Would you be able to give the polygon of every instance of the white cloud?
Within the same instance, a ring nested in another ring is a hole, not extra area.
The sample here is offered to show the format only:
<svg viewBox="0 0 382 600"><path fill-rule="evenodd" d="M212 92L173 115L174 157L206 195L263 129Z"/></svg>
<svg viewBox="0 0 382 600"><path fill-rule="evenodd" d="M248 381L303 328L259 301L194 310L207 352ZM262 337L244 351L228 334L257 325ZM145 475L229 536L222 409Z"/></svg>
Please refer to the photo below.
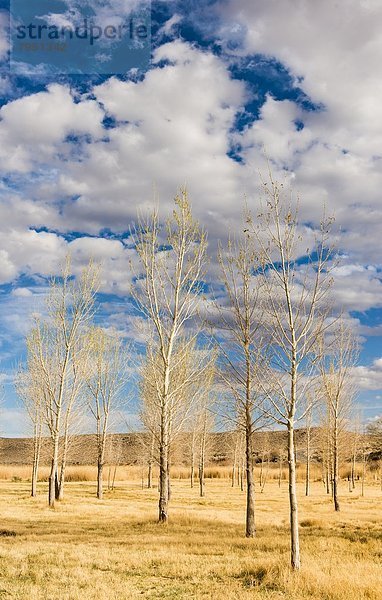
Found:
<svg viewBox="0 0 382 600"><path fill-rule="evenodd" d="M159 31L159 35L163 34L167 35L171 34L173 30L183 19L182 15L175 13L171 18L166 21Z"/></svg>
<svg viewBox="0 0 382 600"><path fill-rule="evenodd" d="M353 369L353 373L355 380L357 384L361 390L378 390L382 389L382 358L377 358L379 359L375 359L371 366L358 366ZM377 395L375 399L379 399Z"/></svg>
<svg viewBox="0 0 382 600"><path fill-rule="evenodd" d="M184 42L176 41L158 48L154 57L154 64L165 59L172 63L160 68L154 68L139 82L126 82L112 78L94 90L97 100L102 103L107 114L119 120L119 126L107 131L108 141L99 141L87 147L87 158L80 163L72 162L62 169L57 193L63 195L77 194L81 196L63 212L66 222L76 222L85 225L87 231L94 233L102 226L126 228L130 218L136 215L136 206L153 200L153 188L157 190L164 206L168 208L179 185L189 184L195 209L198 215L209 220L214 228L226 230L229 217L235 218L237 214L238 184L241 167L227 156L235 114L244 101L245 91L243 84L232 80L227 69L219 59L208 52L203 52Z"/></svg>
<svg viewBox="0 0 382 600"><path fill-rule="evenodd" d="M22 287L20 287L13 290L12 291L12 296L26 298L32 297L33 296L33 292L28 288Z"/></svg>
<svg viewBox="0 0 382 600"><path fill-rule="evenodd" d="M136 253L131 249L124 247L121 241L98 238L81 237L75 240L68 245L68 249L73 257L73 270L76 274L81 267L88 263L90 258L102 264L101 277L101 286L100 291L119 295L128 294L131 286L132 278L130 263L136 264Z"/></svg>
<svg viewBox="0 0 382 600"><path fill-rule="evenodd" d="M254 171L261 165L260 147L264 146L271 159L276 161L276 170L285 166L294 176L294 186L301 194L303 214L317 220L320 207L324 201L329 209L335 209L338 225L342 228L341 241L362 262L381 262L379 248L375 243L382 218L380 202L380 191L382 187L382 172L380 166L382 142L382 84L379 77L379 64L382 51L382 38L379 25L382 17L382 4L377 0L340 2L334 4L329 0L318 2L286 0L280 3L263 0L232 0L221 7L224 23L219 29L224 43L231 39L242 39L243 47L230 53L246 55L260 54L281 62L294 79L295 83L314 103L324 106L321 111L304 110L294 102L268 97L260 112L260 119L249 126L236 140L243 143L243 157ZM296 127L295 120L303 124L303 128Z"/></svg>
<svg viewBox="0 0 382 600"><path fill-rule="evenodd" d="M71 134L82 135L89 135L97 139L102 133L101 121L104 115L95 100L82 99L82 102L77 102L67 86L56 84L51 84L46 91L41 92L22 97L6 104L0 109L0 156L2 160L2 170L26 172L32 169L34 164L42 164L53 159L57 151L57 144L63 144L67 136ZM61 147L61 153L65 152L65 147Z"/></svg>
<svg viewBox="0 0 382 600"><path fill-rule="evenodd" d="M31 426L25 411L20 409L21 410L6 408L0 408L0 435L8 437L26 437L32 434Z"/></svg>

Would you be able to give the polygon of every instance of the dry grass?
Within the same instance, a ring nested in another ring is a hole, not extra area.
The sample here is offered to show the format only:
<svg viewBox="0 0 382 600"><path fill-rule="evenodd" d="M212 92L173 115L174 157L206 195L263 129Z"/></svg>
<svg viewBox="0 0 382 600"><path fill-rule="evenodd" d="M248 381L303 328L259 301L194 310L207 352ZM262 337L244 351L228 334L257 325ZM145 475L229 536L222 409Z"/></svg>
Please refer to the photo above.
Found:
<svg viewBox="0 0 382 600"><path fill-rule="evenodd" d="M96 480L97 472L95 465L72 465L67 467L65 479L69 482L90 482ZM31 469L30 465L19 465L0 465L0 480L11 481L30 481ZM118 465L116 472L115 481L134 481L146 479L147 466L131 465ZM205 478L210 479L229 479L232 475L232 466L207 466L205 470ZM172 466L171 475L174 480L189 480L190 472L189 467L183 466ZM263 475L270 481L279 479L279 468L277 464L263 465ZM320 481L322 477L322 471L319 465L312 463L311 468L311 481ZM48 481L49 471L49 466L40 466L39 479L42 483ZM370 481L379 481L380 471L368 469L366 478ZM297 468L297 481L303 482L305 478L305 465L300 464ZM348 475L349 469L345 464L340 471L340 475L344 480ZM282 470L282 480L286 481L288 476L286 466ZM255 466L255 476L258 481L260 474L260 465ZM158 471L154 467L153 474L153 479L158 478ZM105 466L104 477L108 478L109 467ZM362 473L362 465L357 465L356 472ZM111 478L113 475L114 467L111 467ZM194 473L197 477L197 468Z"/></svg>
<svg viewBox="0 0 382 600"><path fill-rule="evenodd" d="M174 480L169 525L156 524L157 490L141 489L139 481L119 482L113 493L107 493L103 502L95 500L93 483L68 483L65 499L53 512L46 507L46 484L41 482L38 499L29 499L29 485L24 482L3 482L0 487L0 512L2 520L0 534L0 598L61 600L156 599L252 599L377 600L382 598L382 524L380 507L382 496L377 486L367 485L365 498L361 498L359 488L350 494L342 485L342 513L335 514L321 484L313 484L311 498L304 498L301 484L300 520L303 563L301 573L291 573L288 566L289 556L287 486L284 482L280 489L274 481L267 484L263 493L257 496L258 538L251 540L243 538L245 497L237 487L231 488L228 480L214 479L207 482L206 498L201 499L185 480Z"/></svg>

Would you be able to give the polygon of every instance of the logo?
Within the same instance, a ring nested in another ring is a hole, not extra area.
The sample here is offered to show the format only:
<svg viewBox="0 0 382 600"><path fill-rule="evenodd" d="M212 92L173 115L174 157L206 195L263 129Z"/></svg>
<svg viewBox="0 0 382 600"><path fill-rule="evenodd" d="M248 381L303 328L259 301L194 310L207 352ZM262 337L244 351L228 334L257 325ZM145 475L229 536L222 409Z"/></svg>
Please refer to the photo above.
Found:
<svg viewBox="0 0 382 600"><path fill-rule="evenodd" d="M132 69L143 70L148 69L151 53L151 6L149 1L127 0L110 2L103 0L11 0L10 40L11 44L10 66L11 72L18 74L124 74Z"/></svg>

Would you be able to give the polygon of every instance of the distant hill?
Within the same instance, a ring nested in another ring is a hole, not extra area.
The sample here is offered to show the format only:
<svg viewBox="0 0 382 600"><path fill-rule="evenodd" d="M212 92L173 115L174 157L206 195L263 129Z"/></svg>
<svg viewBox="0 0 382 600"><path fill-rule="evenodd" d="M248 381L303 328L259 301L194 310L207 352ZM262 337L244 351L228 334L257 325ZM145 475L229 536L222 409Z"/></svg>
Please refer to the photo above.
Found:
<svg viewBox="0 0 382 600"><path fill-rule="evenodd" d="M140 464L149 450L150 440L148 434L142 433L125 433L109 435L108 454L107 460L111 462L117 461L121 464ZM29 438L0 438L0 464L29 464L32 458L33 450L33 440ZM232 433L228 432L210 433L208 444L208 464L215 464L226 465L232 463L234 448ZM96 464L96 443L95 436L91 434L74 436L71 440L68 459L68 464L75 465L83 465ZM270 460L277 460L280 447L286 448L286 433L279 431L261 432L255 434L254 445L255 458L260 459L263 453L262 448L270 448ZM172 460L173 464L189 464L189 442L185 433L174 447ZM296 444L298 451L298 458L302 461L305 453L303 445L304 430L296 431ZM41 458L41 464L49 464L49 439L44 439Z"/></svg>

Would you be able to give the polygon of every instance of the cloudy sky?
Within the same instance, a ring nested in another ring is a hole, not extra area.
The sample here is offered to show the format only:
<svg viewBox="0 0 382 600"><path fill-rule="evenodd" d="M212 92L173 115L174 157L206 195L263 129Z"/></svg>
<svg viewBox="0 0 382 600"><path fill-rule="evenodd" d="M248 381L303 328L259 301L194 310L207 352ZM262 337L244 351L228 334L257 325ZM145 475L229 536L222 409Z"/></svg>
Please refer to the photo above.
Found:
<svg viewBox="0 0 382 600"><path fill-rule="evenodd" d="M148 206L156 194L165 212L180 185L187 184L197 218L207 227L212 244L240 225L240 205L245 195L254 208L259 194L259 174L264 168L263 147L269 156L275 173L288 179L301 199L301 217L314 223L319 219L323 203L335 213L339 247L343 257L333 293L336 304L348 313L363 342L359 372L360 390L359 401L366 421L382 413L382 284L381 279L382 195L382 5L380 0L319 0L153 0L151 60L148 65L112 75L59 73L45 64L24 74L9 64L9 6L0 0L0 96L0 192L0 366L5 392L0 435L22 435L26 426L12 388L12 372L23 355L23 339L28 328L28 316L42 304L49 276L57 272L64 256L70 249L76 270L92 256L105 262L102 284L102 313L106 324L129 332L133 319L128 299L130 254L127 233L138 206ZM119 23L139 7L140 0L103 1L96 17L103 26ZM78 0L62 0L63 15L48 14L50 24L78 17Z"/></svg>

